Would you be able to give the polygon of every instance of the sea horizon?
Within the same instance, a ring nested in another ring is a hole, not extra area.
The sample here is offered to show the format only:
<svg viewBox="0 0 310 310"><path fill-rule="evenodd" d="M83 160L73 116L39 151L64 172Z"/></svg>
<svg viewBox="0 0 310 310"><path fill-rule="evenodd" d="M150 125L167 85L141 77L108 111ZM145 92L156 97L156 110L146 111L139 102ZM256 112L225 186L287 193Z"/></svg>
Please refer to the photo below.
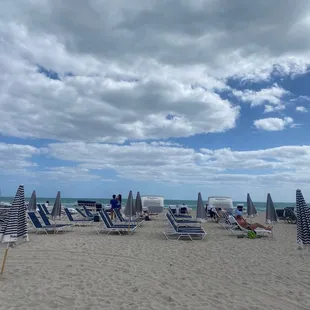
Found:
<svg viewBox="0 0 310 310"><path fill-rule="evenodd" d="M104 204L109 204L111 198L80 198L72 197L68 198L62 197L61 200L62 204L68 207L72 207L76 204L77 200L91 200ZM170 205L182 204L183 203L187 205L188 207L195 208L197 204L197 200L173 199L164 199L164 204L166 208ZM287 207L295 206L295 202L278 202L274 201L275 209L283 209ZM53 205L56 197L37 197L37 203L44 203L49 200L49 205ZM266 201L262 202L263 201L253 201L256 207L259 211L265 210L266 206ZM13 201L14 197L0 197L0 202L7 202L9 203ZM238 204L244 204L246 207L246 201L233 200L233 205L235 206ZM126 204L127 198L123 198L122 202ZM25 197L26 201L30 201L30 197Z"/></svg>

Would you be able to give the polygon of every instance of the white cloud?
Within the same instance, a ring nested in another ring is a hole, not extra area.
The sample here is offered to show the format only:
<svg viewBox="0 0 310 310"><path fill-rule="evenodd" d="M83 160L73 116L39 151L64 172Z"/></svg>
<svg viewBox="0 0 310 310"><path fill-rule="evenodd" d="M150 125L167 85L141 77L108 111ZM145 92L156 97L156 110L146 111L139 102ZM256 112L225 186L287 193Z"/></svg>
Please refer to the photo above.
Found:
<svg viewBox="0 0 310 310"><path fill-rule="evenodd" d="M296 111L304 113L308 112L307 108L306 108L303 106L297 106L296 109Z"/></svg>
<svg viewBox="0 0 310 310"><path fill-rule="evenodd" d="M74 5L58 0L24 1L17 5L7 0L0 3L0 34L2 48L0 52L0 108L1 114L0 133L12 136L54 139L64 141L78 140L83 141L120 142L130 139L142 140L153 138L185 137L200 133L223 132L235 127L236 120L239 116L239 108L222 99L216 92L230 88L225 84L229 77L256 80L261 79L268 80L273 70L279 75L304 73L310 62L309 51L310 43L301 36L309 31L309 24L304 21L310 11L310 4L304 2L297 7L292 3L286 3L279 6L272 1L263 5L245 1L233 4L229 0L213 1L200 1L199 5L183 1L177 3L150 1L137 1L132 5L118 2L76 1ZM276 85L256 93L250 90L235 94L243 101L258 105L266 103L265 112L281 110L284 106L281 98L288 92ZM53 81L38 73L36 64L58 73L61 81Z"/></svg>
<svg viewBox="0 0 310 310"><path fill-rule="evenodd" d="M283 103L282 99L285 95L289 95L291 93L276 84L271 87L257 91L247 89L245 90L233 90L233 94L237 97L244 102L250 103L252 108L253 107L264 105L265 107L264 113L274 112L286 109Z"/></svg>
<svg viewBox="0 0 310 310"><path fill-rule="evenodd" d="M186 183L199 185L204 184L219 184L223 183L232 185L238 183L260 186L274 182L275 187L282 183L305 182L310 179L308 175L310 152L310 146L286 146L264 150L248 151L234 151L230 149L220 149L216 150L204 149L197 151L190 148L154 145L142 142L131 144L126 146L94 143L90 144L75 142L77 143L53 143L48 146L49 155L58 159L76 162L78 167L94 170L99 169L113 169L122 178L175 183Z"/></svg>
<svg viewBox="0 0 310 310"><path fill-rule="evenodd" d="M293 126L293 119L290 117L284 117L283 119L279 118L269 118L259 119L254 121L254 126L258 129L268 131L279 131L283 130L288 126Z"/></svg>
<svg viewBox="0 0 310 310"><path fill-rule="evenodd" d="M28 145L12 144L0 143L0 171L3 173L10 173L19 174L25 172L27 168L33 167L37 165L32 161L32 156L39 154L39 149Z"/></svg>
<svg viewBox="0 0 310 310"><path fill-rule="evenodd" d="M170 184L188 184L196 187L219 188L227 192L227 188L234 188L244 195L245 189L251 189L256 191L269 190L276 191L284 188L291 191L298 186L305 188L310 181L309 171L310 167L310 146L285 146L274 148L249 151L238 151L227 148L213 150L209 149L196 150L178 145L178 146L140 142L127 145L104 144L94 143L73 142L69 143L54 143L47 145L45 149L34 149L26 145L20 147L28 163L22 166L23 170L18 172L27 176L28 182L34 183L38 182L46 184L50 183L87 182L91 181L100 182L114 182L120 178L135 181L145 181L151 184L157 183ZM63 165L59 167L40 165L35 164L36 159L30 157L38 154L64 162L68 162L69 166ZM6 162L16 149L16 145L3 145L2 149L10 150L6 156L2 155L2 160ZM15 167L11 166L6 169L6 174L16 175ZM105 177L107 170L116 172L117 178Z"/></svg>

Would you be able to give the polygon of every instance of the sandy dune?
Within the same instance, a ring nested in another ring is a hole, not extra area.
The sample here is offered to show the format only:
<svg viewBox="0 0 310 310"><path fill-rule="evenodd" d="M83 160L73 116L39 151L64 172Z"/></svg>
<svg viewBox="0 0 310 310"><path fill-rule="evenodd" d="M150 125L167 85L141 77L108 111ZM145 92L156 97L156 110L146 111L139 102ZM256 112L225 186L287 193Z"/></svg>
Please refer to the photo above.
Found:
<svg viewBox="0 0 310 310"><path fill-rule="evenodd" d="M204 241L180 241L166 240L162 233L167 221L162 217L150 222L146 222L132 235L127 236L96 234L94 227L75 227L73 232L63 233L57 235L31 234L29 242L10 250L5 272L0 281L0 309L127 309L176 309L180 310L191 309L195 310L218 309L258 310L262 309L285 310L310 309L310 254L298 250L295 242L297 226L283 223L277 224L274 241L269 237L258 239L238 239L214 223L204 223L208 235Z"/></svg>

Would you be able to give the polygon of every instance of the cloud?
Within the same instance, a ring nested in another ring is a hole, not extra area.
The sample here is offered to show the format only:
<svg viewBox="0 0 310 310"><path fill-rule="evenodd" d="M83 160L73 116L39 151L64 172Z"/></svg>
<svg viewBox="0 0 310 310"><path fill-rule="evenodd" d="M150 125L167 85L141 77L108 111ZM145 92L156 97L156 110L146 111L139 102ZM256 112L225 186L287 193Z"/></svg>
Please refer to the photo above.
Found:
<svg viewBox="0 0 310 310"><path fill-rule="evenodd" d="M48 145L48 154L55 158L67 161L74 161L79 167L91 170L100 170L111 169L115 171L120 178L136 180L173 183L194 184L198 185L205 184L211 185L224 183L232 185L238 183L243 185L250 181L251 185L261 186L274 182L273 187L283 183L304 182L310 179L307 170L309 168L310 146L289 146L251 151L234 151L228 148L214 150L202 149L198 151L180 146L162 146L144 142L131 144L126 146L120 145L75 142L77 143L53 143Z"/></svg>
<svg viewBox="0 0 310 310"><path fill-rule="evenodd" d="M254 125L257 129L261 130L270 131L279 131L283 130L288 126L293 126L293 119L290 117L286 117L282 119L280 118L269 118L259 119L254 121Z"/></svg>
<svg viewBox="0 0 310 310"><path fill-rule="evenodd" d="M304 113L308 112L307 108L306 108L303 106L297 106L296 109L296 111L303 113Z"/></svg>
<svg viewBox="0 0 310 310"><path fill-rule="evenodd" d="M241 109L219 95L220 91L230 89L226 84L229 77L251 80L268 80L275 71L278 75L297 74L305 72L310 61L308 52L310 45L303 37L310 29L306 20L310 5L305 1L296 8L294 4L288 2L279 6L273 2L267 2L263 5L242 0L233 4L229 0L213 1L206 0L193 4L183 0L176 3L152 1L137 1L133 4L99 2L75 1L75 6L59 0L23 1L18 6L9 1L2 1L0 7L0 34L2 46L0 57L0 67L2 74L0 78L0 107L2 114L0 133L10 136L52 139L62 141L122 142L129 140L162 139L172 137L186 137L202 133L224 132L235 127ZM287 91L275 85L256 93L251 90L236 94L242 101L257 105L266 104L265 113L282 109L281 100Z"/></svg>
<svg viewBox="0 0 310 310"><path fill-rule="evenodd" d="M283 103L282 98L291 93L276 84L271 87L257 91L247 89L243 90L233 90L232 94L241 100L241 101L246 102L251 104L251 107L254 107L264 105L265 107L264 113L266 113L278 111L286 109Z"/></svg>
<svg viewBox="0 0 310 310"><path fill-rule="evenodd" d="M291 189L297 186L307 187L310 181L309 170L310 146L283 146L274 148L245 151L233 150L229 148L196 150L187 147L142 142L125 145L76 142L67 143L52 143L47 145L45 149L33 149L25 144L18 147L27 159L27 164L21 164L23 170L17 173L23 173L32 184L43 179L46 183L50 182L62 184L76 182L86 183L91 181L100 182L116 182L120 179L126 179L132 181L148 182L175 185L192 185L196 187L206 186L210 188L248 188L264 190L282 188ZM39 152L42 161L43 156L56 160L60 160L63 164L59 166L40 165L36 163L36 156ZM11 158L16 146L8 144L0 147L10 152L2 152L2 158L4 162ZM13 165L6 168L6 175L16 175L16 171ZM115 177L107 176L107 171L113 171L116 175Z"/></svg>
<svg viewBox="0 0 310 310"><path fill-rule="evenodd" d="M32 157L40 153L40 150L34 147L27 145L11 144L1 143L0 141L0 171L5 174L9 173L18 174L24 173L29 168L34 167L37 165L32 161Z"/></svg>

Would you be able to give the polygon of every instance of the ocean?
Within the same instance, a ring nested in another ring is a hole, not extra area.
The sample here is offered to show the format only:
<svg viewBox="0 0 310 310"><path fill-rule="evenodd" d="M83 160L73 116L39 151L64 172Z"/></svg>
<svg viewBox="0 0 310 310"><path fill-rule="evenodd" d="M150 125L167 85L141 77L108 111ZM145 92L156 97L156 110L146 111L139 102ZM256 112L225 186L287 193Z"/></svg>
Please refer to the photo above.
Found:
<svg viewBox="0 0 310 310"><path fill-rule="evenodd" d="M109 204L110 198L95 199L89 198L62 198L61 200L63 205L67 207L72 207L76 204L77 200L94 200L98 203ZM168 207L168 205L174 205L183 203L190 207L195 209L197 204L197 200L175 200L165 199L165 207ZM286 207L290 207L295 206L295 203L279 202L274 202L275 208L278 209L283 209ZM51 198L43 197L44 198L37 197L37 203L44 203L49 200L49 205L53 205L55 198ZM257 211L264 211L266 207L266 202L252 202L255 204ZM0 202L13 202L13 197L0 197ZM234 207L241 202L246 207L246 201L234 201ZM126 199L123 199L122 204L126 204ZM27 197L25 201L29 201L30 197Z"/></svg>

